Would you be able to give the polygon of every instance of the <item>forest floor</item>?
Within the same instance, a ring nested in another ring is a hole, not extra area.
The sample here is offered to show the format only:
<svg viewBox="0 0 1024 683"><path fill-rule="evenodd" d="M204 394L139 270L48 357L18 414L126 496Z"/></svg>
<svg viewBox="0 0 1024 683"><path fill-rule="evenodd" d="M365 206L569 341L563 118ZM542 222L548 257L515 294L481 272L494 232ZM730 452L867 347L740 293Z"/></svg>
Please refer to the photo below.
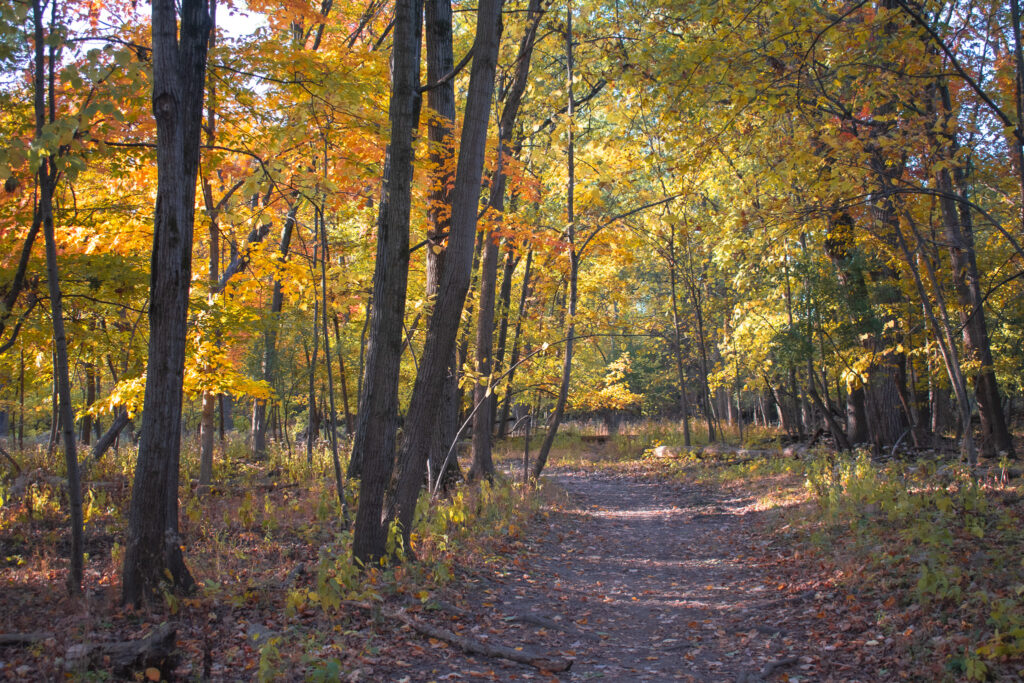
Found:
<svg viewBox="0 0 1024 683"><path fill-rule="evenodd" d="M874 681L912 678L886 650L893 639L873 630L855 614L866 608L799 562L800 552L770 533L787 503L776 496L800 491L792 477L760 482L759 492L748 486L718 486L659 478L649 468L555 468L548 474L565 492L566 500L530 531L530 536L507 564L464 572L447 598L465 611L452 622L470 624L470 632L528 650L558 654L575 662L558 680L663 681ZM435 648L417 662L408 680L462 679L481 674L501 680L542 679L549 676L516 664L468 658L453 648ZM388 674L402 679L396 669Z"/></svg>
<svg viewBox="0 0 1024 683"><path fill-rule="evenodd" d="M699 454L663 459L639 456L631 446L628 453L573 451L561 454L545 475L546 486L524 499L520 488L469 489L433 511L419 526L418 561L359 574L346 554L351 539L340 523L329 478L312 483L285 469L270 484L260 468L201 499L187 491L182 502L188 561L201 590L137 611L118 607L117 590L128 481L109 472L110 486L91 494L86 596L66 598L63 521L58 497L43 488L0 513L0 680L327 680L401 682L455 680L761 681L1022 680L1024 648L1023 487L980 478L960 479L949 469L905 468L896 476L866 460L796 459L774 455ZM65 673L74 649L136 641L165 622L177 629L174 659L118 674L101 650L88 673ZM510 648L520 657L573 663L558 674L493 656L466 653L459 641L485 649ZM4 642L12 634L24 634L24 642Z"/></svg>

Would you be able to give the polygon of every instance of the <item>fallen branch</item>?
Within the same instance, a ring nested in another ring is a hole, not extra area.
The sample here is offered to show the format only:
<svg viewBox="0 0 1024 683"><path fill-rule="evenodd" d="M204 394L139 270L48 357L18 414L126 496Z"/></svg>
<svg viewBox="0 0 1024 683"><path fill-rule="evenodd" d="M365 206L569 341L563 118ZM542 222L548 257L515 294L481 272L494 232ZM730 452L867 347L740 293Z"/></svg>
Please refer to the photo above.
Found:
<svg viewBox="0 0 1024 683"><path fill-rule="evenodd" d="M154 666L163 673L169 673L176 644L176 630L171 624L165 623L159 626L148 636L139 640L104 643L88 643L74 645L68 649L65 658L65 671L72 672L100 668L114 671L114 676L130 676L132 672Z"/></svg>
<svg viewBox="0 0 1024 683"><path fill-rule="evenodd" d="M799 660L797 657L788 657L786 658L767 663L762 669L760 673L761 678L767 678L773 674L776 670L796 664Z"/></svg>
<svg viewBox="0 0 1024 683"><path fill-rule="evenodd" d="M47 640L56 636L52 633L46 632L34 632L30 633L16 633L0 634L0 647L5 646L28 645Z"/></svg>
<svg viewBox="0 0 1024 683"><path fill-rule="evenodd" d="M13 473L16 478L21 472L21 468L17 461L4 449L0 446L0 455L3 455L5 459L9 461L13 468Z"/></svg>
<svg viewBox="0 0 1024 683"><path fill-rule="evenodd" d="M468 653L497 658L501 658L532 666L542 671L555 672L568 671L574 660L533 653L525 649L519 650L501 645L490 644L461 636L450 631L419 620L400 610L395 610L379 605L356 601L342 601L344 605L377 612L389 618L402 622L420 634L455 645Z"/></svg>
<svg viewBox="0 0 1024 683"><path fill-rule="evenodd" d="M737 678L736 683L759 683L767 680L776 670L795 664L800 660L796 657L788 657L767 663L758 673L744 672Z"/></svg>
<svg viewBox="0 0 1024 683"><path fill-rule="evenodd" d="M265 479L253 481L247 484L217 483L211 484L208 490L208 494L215 495L242 494L258 491L263 491L268 492L276 490L295 488L299 487L299 483L295 482L281 482L276 479ZM198 487L198 479L192 478L189 483L194 487Z"/></svg>
<svg viewBox="0 0 1024 683"><path fill-rule="evenodd" d="M94 461L98 461L115 441L122 430L130 422L127 410L122 408L117 414L111 424L106 431L96 442L92 450L92 457Z"/></svg>

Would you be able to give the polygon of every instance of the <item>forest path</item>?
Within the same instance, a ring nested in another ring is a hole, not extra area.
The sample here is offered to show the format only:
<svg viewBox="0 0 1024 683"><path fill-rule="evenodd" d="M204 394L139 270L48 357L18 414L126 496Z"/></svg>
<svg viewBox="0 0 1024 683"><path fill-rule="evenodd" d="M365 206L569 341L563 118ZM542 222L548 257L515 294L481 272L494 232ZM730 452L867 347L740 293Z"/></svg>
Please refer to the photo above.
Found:
<svg viewBox="0 0 1024 683"><path fill-rule="evenodd" d="M686 681L822 680L820 645L806 627L814 625L815 601L828 598L798 585L781 583L768 558L775 552L763 535L765 514L748 495L689 483L587 470L560 469L549 474L566 491L569 501L530 528L526 548L502 558L508 562L489 571L466 573L456 598L473 616L463 619L475 636L537 652L558 653L575 660L570 671L557 676L559 680ZM448 659L449 671L490 673L500 680L544 678L545 674L505 662L469 660L464 668ZM444 679L445 667L434 668L434 680Z"/></svg>

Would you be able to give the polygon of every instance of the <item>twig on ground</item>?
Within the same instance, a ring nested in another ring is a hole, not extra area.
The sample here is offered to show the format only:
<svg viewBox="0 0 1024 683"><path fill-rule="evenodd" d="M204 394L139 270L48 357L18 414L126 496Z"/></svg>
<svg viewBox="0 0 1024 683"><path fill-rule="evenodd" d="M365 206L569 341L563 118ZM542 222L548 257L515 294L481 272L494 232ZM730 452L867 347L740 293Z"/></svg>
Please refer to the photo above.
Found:
<svg viewBox="0 0 1024 683"><path fill-rule="evenodd" d="M737 678L736 683L759 683L765 681L777 670L794 664L800 661L798 657L793 656L769 662L757 673L749 672L744 672Z"/></svg>
<svg viewBox="0 0 1024 683"><path fill-rule="evenodd" d="M456 646L469 653L504 659L529 665L543 671L556 672L568 671L574 660L534 653L524 649L519 650L501 645L486 643L461 636L450 631L419 620L401 610L390 609L381 605L374 605L370 603L357 601L343 601L342 604L370 611L379 610L379 613L389 618L400 621L419 633Z"/></svg>

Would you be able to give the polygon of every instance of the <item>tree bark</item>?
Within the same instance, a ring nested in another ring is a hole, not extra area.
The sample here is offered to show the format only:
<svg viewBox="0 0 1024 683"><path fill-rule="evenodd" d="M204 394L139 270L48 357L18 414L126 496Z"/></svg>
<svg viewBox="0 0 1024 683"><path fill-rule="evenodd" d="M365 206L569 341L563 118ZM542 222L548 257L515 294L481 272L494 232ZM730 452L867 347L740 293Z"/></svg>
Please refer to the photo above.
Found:
<svg viewBox="0 0 1024 683"><path fill-rule="evenodd" d="M275 278L272 294L269 319L264 321L267 327L264 332L264 351L262 361L262 373L264 381L271 383L276 379L278 357L276 344L280 315L283 308L283 284ZM267 450L266 433L267 425L265 400L256 400L253 407L252 428L252 449L254 458L261 460L266 458ZM282 261L286 260L290 251L290 243L294 232L300 200L296 192L282 227L278 251L278 259Z"/></svg>
<svg viewBox="0 0 1024 683"><path fill-rule="evenodd" d="M341 347L340 325L337 312L333 317L333 321L339 366L339 377L343 408L345 416L346 433L350 435L354 432L353 416L350 410L349 398L344 356Z"/></svg>
<svg viewBox="0 0 1024 683"><path fill-rule="evenodd" d="M689 410L686 386L686 380L683 362L681 320L680 322L677 291L677 265L675 249L675 224L673 223L670 231L668 262L670 278L670 287L674 341L674 355L680 394L680 409L682 416L684 439L684 444L688 449L691 445L691 438L689 420Z"/></svg>
<svg viewBox="0 0 1024 683"><path fill-rule="evenodd" d="M501 439L505 437L512 404L512 389L517 365L519 361L519 348L523 322L523 318L529 298L533 251L531 246L527 253L522 282L516 322L513 335L513 340L506 380L506 386L503 398L503 404L498 426L498 438Z"/></svg>
<svg viewBox="0 0 1024 683"><path fill-rule="evenodd" d="M948 245L954 288L958 301L965 355L980 366L974 377L975 389L982 434L981 445L983 454L990 457L1001 453L1015 458L1015 451L1002 408L990 344L975 248L970 210L965 207L957 207L953 197L957 195L949 171L944 169L937 173L937 186L943 195L940 200L945 240Z"/></svg>
<svg viewBox="0 0 1024 683"><path fill-rule="evenodd" d="M67 586L70 594L77 597L82 591L84 556L84 539L81 485L78 466L74 416L72 405L67 344L65 331L53 212L53 197L59 176L53 155L48 155L41 160L38 172L38 200L35 210L42 223L45 242L47 276L55 352L54 381L59 399L59 413L68 483L71 539L69 554L70 565ZM56 64L56 49L51 43L48 60L43 56L45 46L43 8L40 0L34 0L32 7L34 30L34 103L37 140L41 135L46 121L54 122L56 109L54 81ZM52 37L56 16L56 5L52 5L54 20L49 29ZM48 64L48 78L43 77Z"/></svg>
<svg viewBox="0 0 1024 683"><path fill-rule="evenodd" d="M200 432L200 465L198 491L203 492L207 491L212 481L214 446L215 416L217 397L212 391L204 390L201 398L202 406ZM204 202L208 216L207 230L209 239L208 270L207 285L211 305L220 289L220 233L218 219L218 208L213 201L212 187L208 178L204 177L202 182ZM205 128L206 144L212 147L216 138L216 94L215 79L211 77L207 81L207 120ZM216 25L216 0L210 0L209 10L212 25ZM208 50L212 51L216 41L216 31L210 31Z"/></svg>
<svg viewBox="0 0 1024 683"><path fill-rule="evenodd" d="M495 230L500 224L504 210L507 175L504 160L511 157L511 143L523 96L526 89L537 28L542 15L540 0L531 0L528 10L527 24L521 40L516 60L516 69L502 111L498 126L498 161L491 182L488 206L492 223L484 236L476 336L476 370L481 376L474 389L474 404L476 412L473 424L473 464L469 476L471 480L478 478L492 479L494 475L491 447L495 395L492 382L494 321L499 250Z"/></svg>
<svg viewBox="0 0 1024 683"><path fill-rule="evenodd" d="M927 294L922 281L918 264L914 259L899 223L894 226L898 245L912 275L927 319L932 329L934 338L938 344L956 398L962 431L961 452L962 457L972 464L976 463L977 455L972 433L970 404L953 333L942 289L933 267L926 254L921 253L919 262L923 264L936 299L935 306ZM921 249L921 236L913 218L909 213L903 213L917 241L919 253ZM886 183L885 190L890 191L891 187ZM938 317L935 312L936 304L939 312Z"/></svg>
<svg viewBox="0 0 1024 683"><path fill-rule="evenodd" d="M568 131L567 166L568 175L567 192L567 237L569 261L568 298L568 324L564 350L562 372L560 386L552 416L549 420L547 432L539 450L532 471L532 478L539 479L547 461L563 416L569 390L574 350L579 258L576 248L576 232L574 206L575 174L575 150L574 146L575 106L573 94L574 62L572 15L572 5L570 1L566 11L566 21L565 44L567 63L568 115L569 120Z"/></svg>
<svg viewBox="0 0 1024 683"><path fill-rule="evenodd" d="M420 104L419 83L421 21L421 2L417 0L396 0L393 43L392 90L389 108L391 139L385 162L383 191L378 214L377 246L372 301L372 317L349 476L361 476L359 501L353 539L353 555L357 562L369 565L384 556L388 530L382 523L384 496L393 472L398 406L397 392L402 342L409 254L409 230L414 153L413 139L419 117Z"/></svg>
<svg viewBox="0 0 1024 683"><path fill-rule="evenodd" d="M127 409L119 408L111 424L108 428L97 440L92 449L91 455L94 460L99 460L110 446L114 443L120 433L129 422Z"/></svg>
<svg viewBox="0 0 1024 683"><path fill-rule="evenodd" d="M435 114L428 127L428 136L431 144L429 160L433 175L428 207L429 220L426 289L426 296L435 302L445 264L447 240L452 224L452 193L455 177L454 131L456 112L454 80L450 79L428 91L428 104ZM430 479L440 479L441 490L448 491L462 476L457 457L447 458L451 441L455 439L458 426L458 368L454 348L443 378L442 402L429 454ZM437 83L454 69L452 11L450 0L427 0L425 4L425 24L428 83Z"/></svg>
<svg viewBox="0 0 1024 683"><path fill-rule="evenodd" d="M426 465L438 412L445 373L454 348L460 320L470 283L477 222L478 203L485 153L491 100L500 41L502 0L482 0L479 6L471 72L452 202L452 223L444 269L441 276L436 304L430 321L405 423L405 436L399 453L397 482L387 504L387 525L397 520L407 549L418 495L424 483ZM385 549L383 543L374 550L378 558Z"/></svg>
<svg viewBox="0 0 1024 683"><path fill-rule="evenodd" d="M149 599L158 586L169 579L176 588L189 589L194 582L184 562L178 528L178 488L183 378L196 185L208 39L212 24L205 0L181 0L180 39L174 0L152 0L153 67L153 108L157 126L157 191L151 271L149 316L150 330L147 375L141 437L131 499L122 588L122 603L137 605Z"/></svg>
<svg viewBox="0 0 1024 683"><path fill-rule="evenodd" d="M332 453L332 460L335 478L336 489L345 528L349 528L350 522L338 450L337 423L334 396L334 386L327 321L328 314L327 277L326 264L329 257L327 234L323 208L318 208L317 213L319 220L319 237L321 244L322 257L320 261L322 305L323 310L321 316L324 343L325 367L327 373L330 416L329 422Z"/></svg>
<svg viewBox="0 0 1024 683"><path fill-rule="evenodd" d="M83 363L86 398L86 408L91 407L96 400L97 388L96 368L94 364L90 362ZM91 414L85 413L82 418L80 432L80 438L83 444L87 446L90 444L94 425L94 420Z"/></svg>

